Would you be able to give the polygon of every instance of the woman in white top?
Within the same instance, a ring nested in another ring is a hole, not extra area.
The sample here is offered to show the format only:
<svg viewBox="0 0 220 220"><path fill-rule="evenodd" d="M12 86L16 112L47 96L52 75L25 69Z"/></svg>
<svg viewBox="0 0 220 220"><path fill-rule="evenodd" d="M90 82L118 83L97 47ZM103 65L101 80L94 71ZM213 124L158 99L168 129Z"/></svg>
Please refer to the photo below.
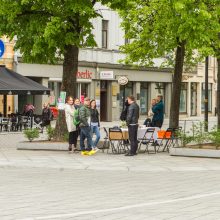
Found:
<svg viewBox="0 0 220 220"><path fill-rule="evenodd" d="M148 116L146 120L144 121L144 125L148 127L152 126L152 122L151 124L152 120L154 114L152 110L152 108L156 103L156 99L152 99L151 102L151 106L148 112L148 115L146 116Z"/></svg>
<svg viewBox="0 0 220 220"><path fill-rule="evenodd" d="M66 104L64 109L65 111L66 121L67 127L69 134L69 149L68 147L69 152L77 150L76 149L78 133L76 127L73 122L74 120L74 113L75 109L74 104L74 100L72 96L68 96L66 100Z"/></svg>
<svg viewBox="0 0 220 220"><path fill-rule="evenodd" d="M148 118L150 118L152 120L154 114L152 110L152 108L156 103L156 99L152 99L151 102L151 106L148 112Z"/></svg>

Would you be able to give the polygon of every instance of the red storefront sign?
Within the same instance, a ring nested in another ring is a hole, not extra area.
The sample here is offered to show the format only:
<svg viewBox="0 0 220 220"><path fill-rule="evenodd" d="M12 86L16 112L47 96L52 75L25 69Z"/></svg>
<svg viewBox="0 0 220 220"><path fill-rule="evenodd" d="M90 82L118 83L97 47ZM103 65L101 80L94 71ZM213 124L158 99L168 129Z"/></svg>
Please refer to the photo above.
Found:
<svg viewBox="0 0 220 220"><path fill-rule="evenodd" d="M77 74L76 78L85 79L91 79L92 78L92 74L94 74L88 70L84 71L78 71Z"/></svg>

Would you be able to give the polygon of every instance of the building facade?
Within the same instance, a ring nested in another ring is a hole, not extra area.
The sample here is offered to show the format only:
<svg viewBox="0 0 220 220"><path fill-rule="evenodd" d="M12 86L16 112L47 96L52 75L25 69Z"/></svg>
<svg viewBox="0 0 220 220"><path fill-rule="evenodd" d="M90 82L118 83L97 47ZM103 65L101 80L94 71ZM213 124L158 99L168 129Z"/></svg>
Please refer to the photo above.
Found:
<svg viewBox="0 0 220 220"><path fill-rule="evenodd" d="M97 10L103 15L93 20L94 28L93 32L97 43L97 48L88 48L80 49L79 58L79 66L77 74L77 95L83 102L84 96L89 96L97 101L97 105L100 110L101 121L111 121L118 120L123 104L124 97L131 94L135 96L140 107L141 116L144 118L149 110L151 99L160 94L164 95L165 109L165 116L168 117L172 90L172 75L173 69L162 69L158 68L163 59L155 60L155 67L149 68L135 68L119 64L119 60L123 59L126 56L119 51L119 47L129 42L129 40L124 38L124 32L120 27L120 19L117 13L104 6L97 4ZM40 113L43 102L49 101L52 105L55 105L60 92L62 76L62 65L51 65L29 64L22 62L22 56L17 52L14 57L14 70L19 73L32 79L51 89L51 96L32 96L30 93L25 96L15 96L14 106L13 110L22 111L23 105L28 102L36 105L36 113ZM200 63L194 72L184 73L182 83L180 105L180 113L182 117L201 116L204 110L204 77L205 67L203 63ZM215 58L209 58L209 111L211 115L215 115L216 75L217 67ZM118 79L123 76L129 80L126 86L119 85Z"/></svg>

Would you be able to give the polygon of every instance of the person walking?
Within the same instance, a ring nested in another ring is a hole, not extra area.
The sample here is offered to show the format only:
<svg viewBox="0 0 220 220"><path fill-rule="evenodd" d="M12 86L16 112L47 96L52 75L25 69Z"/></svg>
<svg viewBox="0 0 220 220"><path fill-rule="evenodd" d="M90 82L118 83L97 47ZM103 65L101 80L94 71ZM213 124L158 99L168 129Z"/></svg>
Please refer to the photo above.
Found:
<svg viewBox="0 0 220 220"><path fill-rule="evenodd" d="M163 97L162 95L158 95L157 98L157 103L153 106L152 107L153 116L152 121L152 125L153 127L157 127L161 128L163 124L164 118L164 108Z"/></svg>
<svg viewBox="0 0 220 220"><path fill-rule="evenodd" d="M84 105L81 106L79 110L80 124L79 123L80 131L80 143L81 155L93 155L95 152L96 154L96 149L94 146L91 135L91 126L90 128L91 123L91 119L90 104L90 100L87 96L84 100ZM87 139L87 143L88 145L86 149L85 145L85 139Z"/></svg>
<svg viewBox="0 0 220 220"><path fill-rule="evenodd" d="M73 152L76 151L77 141L78 133L76 127L73 122L74 120L74 114L75 108L73 104L74 102L74 100L72 96L68 96L66 100L66 103L64 108L65 112L67 128L69 133L69 146L68 148L69 152Z"/></svg>
<svg viewBox="0 0 220 220"><path fill-rule="evenodd" d="M134 96L130 95L132 96L128 96L127 100L129 105L127 114L126 121L128 128L129 137L130 145L130 151L124 156L133 156L137 154L136 152L138 147L137 133L138 129L139 110L139 107L135 101L135 100Z"/></svg>
<svg viewBox="0 0 220 220"><path fill-rule="evenodd" d="M96 102L95 100L91 100L90 104L91 118L91 128L92 136L95 132L96 137L95 141L93 143L94 147L97 148L97 145L100 139L100 126L99 113L96 107Z"/></svg>
<svg viewBox="0 0 220 220"><path fill-rule="evenodd" d="M43 133L43 130L45 126L49 126L53 116L51 109L50 110L49 105L48 103L44 103L43 105L42 114L42 120L41 129L41 133Z"/></svg>

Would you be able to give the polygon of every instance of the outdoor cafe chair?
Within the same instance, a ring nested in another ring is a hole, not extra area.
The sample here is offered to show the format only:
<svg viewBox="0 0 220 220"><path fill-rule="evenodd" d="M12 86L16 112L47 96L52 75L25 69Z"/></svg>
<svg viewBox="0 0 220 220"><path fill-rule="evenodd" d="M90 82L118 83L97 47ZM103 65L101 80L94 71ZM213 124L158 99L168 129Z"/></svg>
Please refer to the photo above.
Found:
<svg viewBox="0 0 220 220"><path fill-rule="evenodd" d="M21 123L24 129L30 128L31 126L31 121L30 123L31 117L27 116L21 116Z"/></svg>
<svg viewBox="0 0 220 220"><path fill-rule="evenodd" d="M160 147L164 146L163 147L162 153L163 152L167 150L169 153L169 149L171 146L174 147L177 145L178 145L179 138L179 134L182 129L182 127L178 127L174 128L167 128L167 130L166 130L161 138L158 138L159 146L157 152L159 152Z"/></svg>
<svg viewBox="0 0 220 220"><path fill-rule="evenodd" d="M5 130L6 131L10 131L10 122L9 118L3 118L5 117L1 118L1 123L0 124L1 130L2 132L4 128Z"/></svg>
<svg viewBox="0 0 220 220"><path fill-rule="evenodd" d="M34 115L33 120L33 127L40 129L43 127L41 126L42 124L42 116L40 115Z"/></svg>
<svg viewBox="0 0 220 220"><path fill-rule="evenodd" d="M104 126L103 130L104 128L105 135L103 145L100 147L98 148L101 149L104 154L104 152L105 149L109 149L109 145L110 145L108 132L106 128Z"/></svg>
<svg viewBox="0 0 220 220"><path fill-rule="evenodd" d="M146 146L144 153L145 152L147 151L149 155L150 152L149 149L149 145L154 143L154 136L155 128L147 128L145 132L143 137L142 138L138 138L139 143L138 152L141 150L141 146L143 145L147 145ZM154 145L154 153L158 152L157 151L156 149L156 145Z"/></svg>
<svg viewBox="0 0 220 220"><path fill-rule="evenodd" d="M124 138L122 130L119 128L118 127L116 128L112 127L114 128L109 128L109 134L108 132L109 137L110 147L107 152L108 153L111 147L111 149L113 154L115 154L126 153L127 149L127 145L123 142L125 142L125 138Z"/></svg>

